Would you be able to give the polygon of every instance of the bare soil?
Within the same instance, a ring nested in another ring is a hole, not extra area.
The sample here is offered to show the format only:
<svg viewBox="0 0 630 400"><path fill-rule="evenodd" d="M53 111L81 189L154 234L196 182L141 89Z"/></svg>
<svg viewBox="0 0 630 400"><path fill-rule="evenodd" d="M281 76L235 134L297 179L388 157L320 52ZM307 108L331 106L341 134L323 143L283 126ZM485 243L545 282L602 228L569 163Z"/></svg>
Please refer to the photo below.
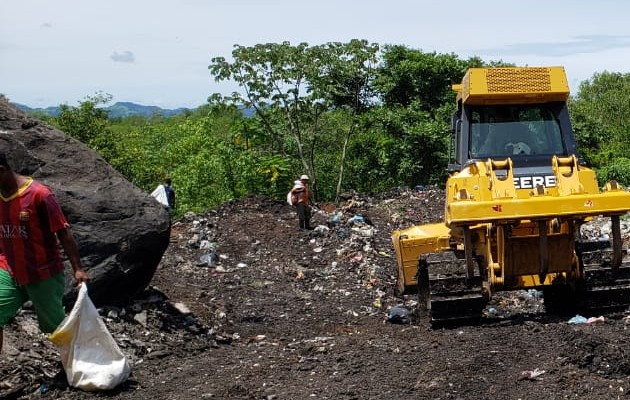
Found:
<svg viewBox="0 0 630 400"><path fill-rule="evenodd" d="M27 308L5 329L5 348L0 358L0 398L127 399L404 399L626 399L630 390L630 346L625 342L629 322L623 313L605 315L605 323L569 325L568 318L544 314L544 301L536 291L512 293L494 298L481 325L432 329L426 321L415 318L415 295L398 297L394 294L395 262L389 234L395 229L443 219L443 192L433 187L420 191L399 190L378 198L351 195L339 209L324 205L314 215L315 231L300 231L294 211L286 204L257 196L229 203L204 215L188 215L173 222L171 243L148 290L125 308L104 307L101 311L106 324L133 365L132 377L113 392L90 393L67 387L56 349L37 329L32 312ZM410 322L393 324L387 313L397 304L409 312Z"/></svg>

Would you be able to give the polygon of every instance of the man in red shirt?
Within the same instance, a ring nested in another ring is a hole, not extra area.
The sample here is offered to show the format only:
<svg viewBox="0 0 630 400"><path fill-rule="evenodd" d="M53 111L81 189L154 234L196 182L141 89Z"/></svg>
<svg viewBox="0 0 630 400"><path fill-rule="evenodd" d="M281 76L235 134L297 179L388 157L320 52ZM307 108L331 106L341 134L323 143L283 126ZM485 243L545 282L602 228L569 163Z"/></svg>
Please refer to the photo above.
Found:
<svg viewBox="0 0 630 400"><path fill-rule="evenodd" d="M86 271L81 267L78 249L67 221L54 195L48 187L30 178L16 173L9 166L5 152L0 150L0 352L2 348L2 329L28 299L32 302L41 330L47 333L52 333L65 317L65 312L62 302L65 281L63 264L58 243L60 243L74 271L74 279L78 282L85 282L89 279Z"/></svg>

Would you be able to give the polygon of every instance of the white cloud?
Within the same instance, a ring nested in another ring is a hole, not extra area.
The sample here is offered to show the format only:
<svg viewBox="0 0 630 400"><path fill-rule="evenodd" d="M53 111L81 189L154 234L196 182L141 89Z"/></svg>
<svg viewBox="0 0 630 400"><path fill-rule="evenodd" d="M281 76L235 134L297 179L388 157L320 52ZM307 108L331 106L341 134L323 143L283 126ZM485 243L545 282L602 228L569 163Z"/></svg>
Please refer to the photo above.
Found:
<svg viewBox="0 0 630 400"><path fill-rule="evenodd" d="M110 56L110 60L111 59L115 62L129 63L133 63L135 61L135 57L134 53L128 50L126 50L121 53L115 52Z"/></svg>
<svg viewBox="0 0 630 400"><path fill-rule="evenodd" d="M499 47L475 50L480 55L498 54L507 55L531 55L548 57L561 57L586 53L598 53L615 49L626 49L630 47L630 35L581 35L572 38L568 41L534 42L529 42L509 44Z"/></svg>

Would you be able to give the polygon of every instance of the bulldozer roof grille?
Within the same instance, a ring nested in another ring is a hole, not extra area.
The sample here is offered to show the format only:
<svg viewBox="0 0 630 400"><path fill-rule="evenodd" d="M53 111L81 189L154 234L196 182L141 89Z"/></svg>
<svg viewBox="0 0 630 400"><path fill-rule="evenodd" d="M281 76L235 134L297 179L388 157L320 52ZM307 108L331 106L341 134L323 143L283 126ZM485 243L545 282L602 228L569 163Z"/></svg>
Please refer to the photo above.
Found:
<svg viewBox="0 0 630 400"><path fill-rule="evenodd" d="M512 70L504 68L487 69L487 79L488 93L506 92L515 93L542 92L547 92L551 90L551 80L548 68L533 68Z"/></svg>
<svg viewBox="0 0 630 400"><path fill-rule="evenodd" d="M458 98L465 103L473 105L496 104L519 104L554 101L567 101L569 90L565 72L563 67L511 67L509 68L473 68L468 71L459 85L453 85L453 89L458 92Z"/></svg>

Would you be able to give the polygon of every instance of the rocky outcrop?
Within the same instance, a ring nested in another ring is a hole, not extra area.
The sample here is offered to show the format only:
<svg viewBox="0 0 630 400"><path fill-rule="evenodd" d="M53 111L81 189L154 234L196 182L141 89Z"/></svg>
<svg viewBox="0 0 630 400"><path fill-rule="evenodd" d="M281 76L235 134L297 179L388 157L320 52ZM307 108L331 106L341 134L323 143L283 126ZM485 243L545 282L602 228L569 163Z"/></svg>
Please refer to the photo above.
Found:
<svg viewBox="0 0 630 400"><path fill-rule="evenodd" d="M46 124L27 116L5 100L0 98L0 149L5 151L13 168L19 173L30 176L49 186L57 197L72 227L72 231L78 244L83 264L90 277L89 290L90 296L97 305L123 303L147 287L169 242L170 232L170 220L167 211L149 195L136 187L85 145ZM76 293L73 287L69 264L67 263L66 275L67 287L64 300L67 306L72 303Z"/></svg>

